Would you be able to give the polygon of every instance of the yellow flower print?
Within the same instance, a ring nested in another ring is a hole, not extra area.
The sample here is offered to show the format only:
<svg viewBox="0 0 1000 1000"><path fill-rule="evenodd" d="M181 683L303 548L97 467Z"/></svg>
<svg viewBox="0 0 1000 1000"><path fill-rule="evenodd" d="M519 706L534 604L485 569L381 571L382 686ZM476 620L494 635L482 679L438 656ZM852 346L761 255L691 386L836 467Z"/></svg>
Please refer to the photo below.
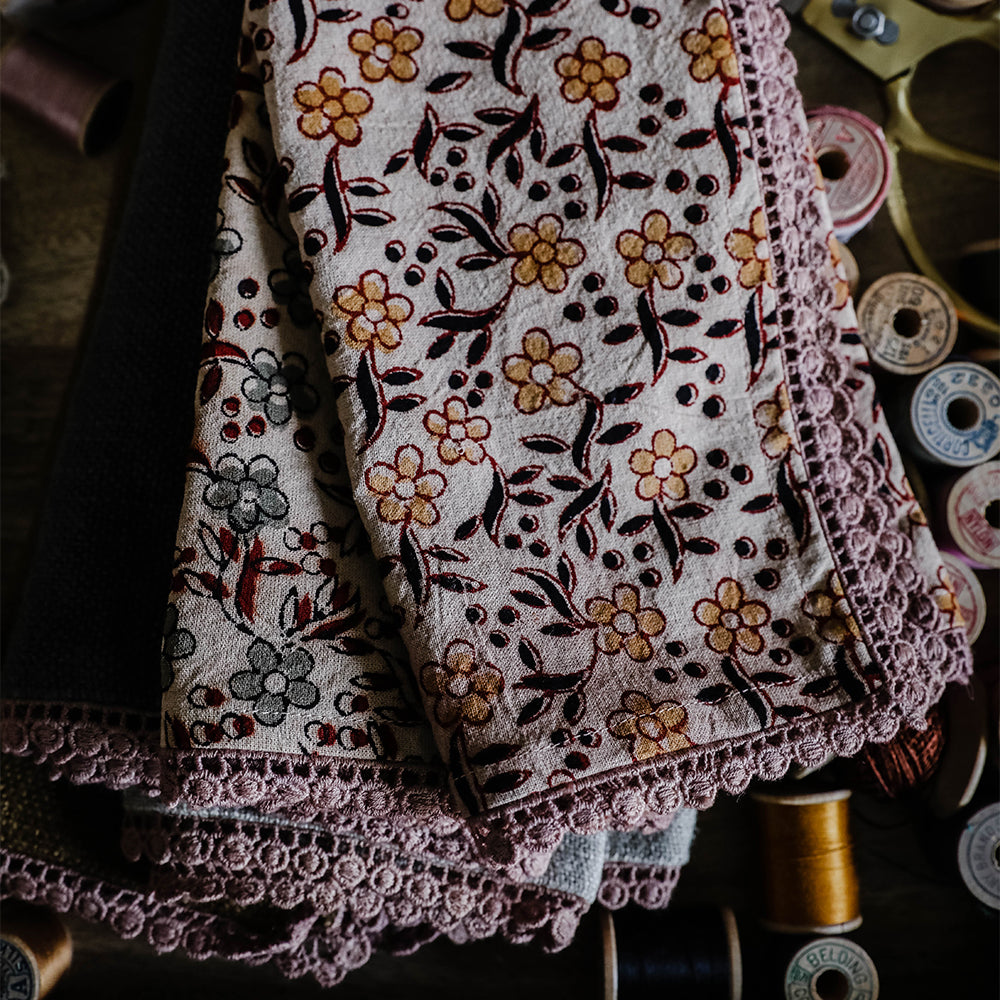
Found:
<svg viewBox="0 0 1000 1000"><path fill-rule="evenodd" d="M489 421L479 416L470 417L467 404L458 396L447 399L443 412L431 411L425 415L424 426L430 434L438 439L438 455L445 463L451 465L464 459L471 464L479 464L485 456L485 450L480 442L488 437L491 429Z"/></svg>
<svg viewBox="0 0 1000 1000"><path fill-rule="evenodd" d="M847 272L841 252L840 245L834 234L830 233L828 237L828 246L831 257L831 263L835 274L834 287L835 297L834 308L839 309L846 304L850 296L850 284L847 278Z"/></svg>
<svg viewBox="0 0 1000 1000"><path fill-rule="evenodd" d="M372 109L372 98L365 90L358 88L344 88L344 74L338 69L327 67L321 71L318 83L302 82L294 91L294 104L302 113L298 120L298 127L303 134L312 139L319 139L333 133L340 144L355 147L361 140L362 131L358 121Z"/></svg>
<svg viewBox="0 0 1000 1000"><path fill-rule="evenodd" d="M349 343L359 349L364 349L370 344L377 350L387 353L396 349L402 341L401 325L413 312L412 302L404 296L390 294L386 277L376 270L364 272L356 286L347 285L337 288L330 308L335 316L347 320L346 335Z"/></svg>
<svg viewBox="0 0 1000 1000"><path fill-rule="evenodd" d="M425 471L423 467L423 453L413 445L405 445L397 449L394 466L384 462L377 462L365 471L365 482L370 492L378 497L377 512L380 519L391 524L408 523L412 520L424 527L434 525L440 518L440 514L432 500L443 493L446 486L445 476L435 470Z"/></svg>
<svg viewBox="0 0 1000 1000"><path fill-rule="evenodd" d="M693 57L689 69L692 77L699 82L706 82L716 75L727 85L738 83L738 63L728 24L722 11L717 8L708 12L703 21L702 29L692 29L684 33L681 39L682 48Z"/></svg>
<svg viewBox="0 0 1000 1000"><path fill-rule="evenodd" d="M932 595L941 612L948 620L947 628L966 628L967 624L952 580L946 567L942 566L937 573L941 585L932 591Z"/></svg>
<svg viewBox="0 0 1000 1000"><path fill-rule="evenodd" d="M475 11L489 17L498 16L505 9L505 0L447 0L446 13L450 20L460 22L466 20Z"/></svg>
<svg viewBox="0 0 1000 1000"><path fill-rule="evenodd" d="M696 247L693 240L687 233L670 233L670 219L660 210L648 212L642 223L642 231L626 230L619 234L617 241L618 252L629 262L625 270L626 279L635 287L646 287L656 278L664 289L677 288L683 280L683 274L676 262L690 257Z"/></svg>
<svg viewBox="0 0 1000 1000"><path fill-rule="evenodd" d="M418 74L418 68L410 53L421 47L424 34L419 30L406 27L397 32L389 18L381 17L373 21L369 31L355 30L350 34L348 43L351 50L361 56L360 69L362 76L370 82L378 82L389 76L401 82L413 80Z"/></svg>
<svg viewBox="0 0 1000 1000"><path fill-rule="evenodd" d="M770 246L767 233L766 219L762 208L758 207L752 213L748 230L736 229L729 233L725 240L725 246L731 257L740 262L739 281L744 288L751 289L766 283L770 288L774 286L772 263L770 257Z"/></svg>
<svg viewBox="0 0 1000 1000"><path fill-rule="evenodd" d="M613 655L619 652L623 647L630 658L637 662L645 662L651 658L653 649L647 637L660 635L666 626L664 616L655 608L639 608L639 589L627 583L614 586L611 599L600 597L589 599L586 604L586 611L591 620L602 626L598 631L597 646L602 652Z"/></svg>
<svg viewBox="0 0 1000 1000"><path fill-rule="evenodd" d="M560 292L566 288L568 281L567 269L578 266L586 257L585 251L579 240L561 240L562 220L554 215L547 214L540 217L533 226L518 224L509 231L508 239L518 258L512 269L512 275L517 283L527 286L539 279L548 292Z"/></svg>
<svg viewBox="0 0 1000 1000"><path fill-rule="evenodd" d="M841 579L834 569L829 575L826 589L810 592L802 602L802 609L805 614L816 621L819 633L825 640L839 645L850 639L861 639L861 633L845 595Z"/></svg>
<svg viewBox="0 0 1000 1000"><path fill-rule="evenodd" d="M764 454L773 459L781 458L789 449L795 447L791 432L791 418L787 386L782 381L777 387L772 397L757 404L754 409L754 419L757 426L766 430L760 445Z"/></svg>
<svg viewBox="0 0 1000 1000"><path fill-rule="evenodd" d="M569 342L554 346L548 332L540 328L533 328L526 333L522 342L523 354L506 356L502 365L506 379L519 387L515 399L515 408L524 413L536 413L548 400L556 405L569 405L578 397L578 388L568 376L577 370L582 362L582 355L578 347Z"/></svg>
<svg viewBox="0 0 1000 1000"><path fill-rule="evenodd" d="M636 493L641 499L650 500L661 496L674 500L683 500L688 496L689 490L684 476L697 465L697 454L688 446L677 447L675 435L668 429L656 431L652 439L652 449L635 449L629 459L629 467L640 477L636 486Z"/></svg>
<svg viewBox="0 0 1000 1000"><path fill-rule="evenodd" d="M630 70L630 60L620 53L606 53L604 44L599 38L589 37L582 40L574 53L561 56L555 63L555 70L563 80L561 91L567 101L577 103L588 97L598 109L609 110L617 104L619 96L615 82L628 74Z"/></svg>
<svg viewBox="0 0 1000 1000"><path fill-rule="evenodd" d="M447 647L443 664L431 661L423 666L420 677L422 687L434 700L434 712L439 725L450 726L462 722L471 725L482 725L493 716L493 703L505 686L503 677L498 669L491 664L477 664L475 647L465 640L454 640Z"/></svg>
<svg viewBox="0 0 1000 1000"><path fill-rule="evenodd" d="M704 599L697 602L693 610L695 619L710 630L706 638L709 647L719 653L731 654L738 648L753 654L759 654L764 648L764 642L758 630L770 620L770 611L762 602L745 599L743 588L737 580L725 577L717 586L715 599Z"/></svg>
<svg viewBox="0 0 1000 1000"><path fill-rule="evenodd" d="M630 743L633 757L640 761L690 747L694 744L686 734L687 722L687 713L683 706L674 701L666 700L655 705L649 697L640 692L632 690L623 694L621 698L622 710L613 712L608 718L607 727L611 734Z"/></svg>

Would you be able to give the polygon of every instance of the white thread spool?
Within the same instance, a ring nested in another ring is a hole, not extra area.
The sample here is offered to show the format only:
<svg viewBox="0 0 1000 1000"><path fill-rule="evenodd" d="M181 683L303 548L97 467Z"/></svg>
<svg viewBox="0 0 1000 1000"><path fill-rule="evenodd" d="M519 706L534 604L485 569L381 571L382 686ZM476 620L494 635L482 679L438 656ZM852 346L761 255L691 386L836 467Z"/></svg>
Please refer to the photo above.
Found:
<svg viewBox="0 0 1000 1000"><path fill-rule="evenodd" d="M940 364L952 352L957 334L957 317L954 307L943 290L929 279L916 274L895 273L880 278L869 287L861 298L858 308L859 332L873 362L885 371L900 375L917 375L928 371Z"/></svg>
<svg viewBox="0 0 1000 1000"><path fill-rule="evenodd" d="M982 586L972 569L964 562L951 553L942 551L941 557L949 575L957 602L965 622L965 627L970 645L976 641L981 634L986 620L987 611L985 595Z"/></svg>
<svg viewBox="0 0 1000 1000"><path fill-rule="evenodd" d="M785 974L785 1000L878 1000L879 984L876 968L867 952L852 941L841 938L820 938L805 945L792 957Z"/></svg>
<svg viewBox="0 0 1000 1000"><path fill-rule="evenodd" d="M980 902L994 910L1000 910L1000 803L993 803L980 810L969 819L959 839L958 862L960 873L967 888Z"/></svg>
<svg viewBox="0 0 1000 1000"><path fill-rule="evenodd" d="M937 463L960 467L974 466L1000 454L1000 381L986 368L967 362L951 362L942 365L925 374L914 390L909 407L910 425L917 444L926 457Z"/></svg>
<svg viewBox="0 0 1000 1000"><path fill-rule="evenodd" d="M868 118L850 109L825 105L807 113L810 139L824 183L837 239L844 244L872 219L884 201L888 190L891 169L887 145L882 130Z"/></svg>
<svg viewBox="0 0 1000 1000"><path fill-rule="evenodd" d="M985 569L1000 568L1000 461L990 461L975 467L962 475L948 490L945 500L945 518L950 541L955 545L963 559L976 568Z"/></svg>

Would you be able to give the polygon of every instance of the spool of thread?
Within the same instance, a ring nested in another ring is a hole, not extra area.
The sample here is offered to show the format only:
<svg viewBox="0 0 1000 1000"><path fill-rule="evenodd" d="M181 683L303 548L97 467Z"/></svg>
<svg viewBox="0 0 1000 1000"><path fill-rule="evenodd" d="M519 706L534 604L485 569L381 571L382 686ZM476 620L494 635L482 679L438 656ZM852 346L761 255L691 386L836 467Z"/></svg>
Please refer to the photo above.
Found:
<svg viewBox="0 0 1000 1000"><path fill-rule="evenodd" d="M941 704L944 738L944 749L933 780L928 789L928 803L931 813L938 818L946 818L954 815L971 802L981 779L986 760L987 740L987 698L985 688L977 676L973 675L967 686L949 685Z"/></svg>
<svg viewBox="0 0 1000 1000"><path fill-rule="evenodd" d="M874 363L883 370L900 375L917 375L928 371L944 361L954 348L958 327L956 312L946 293L932 281L920 275L901 273L885 275L873 283L862 296L858 308L859 333Z"/></svg>
<svg viewBox="0 0 1000 1000"><path fill-rule="evenodd" d="M96 155L111 145L121 132L126 118L131 91L130 85L35 36L25 35L10 41L0 57L0 95L4 102L21 109L47 124L60 136L88 156Z"/></svg>
<svg viewBox="0 0 1000 1000"><path fill-rule="evenodd" d="M927 716L927 726L923 731L907 726L901 728L895 737L886 743L868 745L856 759L856 764L861 780L867 784L874 784L887 798L895 798L906 792L923 786L932 778L943 756L945 743L942 720L938 710L933 707Z"/></svg>
<svg viewBox="0 0 1000 1000"><path fill-rule="evenodd" d="M630 906L613 914L605 910L601 914L605 959L605 1000L648 1000L652 996L697 997L701 1000L741 1000L743 988L742 963L738 930L734 915L728 907L690 906L667 911L643 911Z"/></svg>
<svg viewBox="0 0 1000 1000"><path fill-rule="evenodd" d="M968 565L950 552L942 552L941 557L950 579L957 603L962 614L968 639L970 645L976 642L982 632L987 616L986 598L982 587L976 575Z"/></svg>
<svg viewBox="0 0 1000 1000"><path fill-rule="evenodd" d="M876 968L867 952L854 942L843 938L820 938L805 945L794 956L787 967L784 984L786 1000L877 1000L879 993L879 982Z"/></svg>
<svg viewBox="0 0 1000 1000"><path fill-rule="evenodd" d="M963 560L976 568L985 569L1000 568L1000 461L989 461L973 468L958 478L946 491L944 502L946 537L941 541L946 545L950 543Z"/></svg>
<svg viewBox="0 0 1000 1000"><path fill-rule="evenodd" d="M848 810L849 789L813 794L754 793L760 830L764 879L765 927L782 933L845 933L861 925L857 876L849 837Z"/></svg>
<svg viewBox="0 0 1000 1000"><path fill-rule="evenodd" d="M882 131L874 122L857 112L843 107L823 106L807 113L810 139L825 186L836 238L844 244L871 220L884 202L888 190L891 169L888 148Z"/></svg>
<svg viewBox="0 0 1000 1000"><path fill-rule="evenodd" d="M1000 803L994 803L981 809L968 819L959 839L958 852L958 865L963 882L975 898L992 910L1000 910Z"/></svg>
<svg viewBox="0 0 1000 1000"><path fill-rule="evenodd" d="M41 1000L51 991L72 961L72 941L66 928L55 914L48 910L13 901L5 901L3 910L3 930L0 936L0 969L2 973L2 1000Z"/></svg>
<svg viewBox="0 0 1000 1000"><path fill-rule="evenodd" d="M1000 380L985 368L968 362L948 362L922 376L913 392L909 406L910 435L923 456L933 462L959 467L970 467L1000 455Z"/></svg>

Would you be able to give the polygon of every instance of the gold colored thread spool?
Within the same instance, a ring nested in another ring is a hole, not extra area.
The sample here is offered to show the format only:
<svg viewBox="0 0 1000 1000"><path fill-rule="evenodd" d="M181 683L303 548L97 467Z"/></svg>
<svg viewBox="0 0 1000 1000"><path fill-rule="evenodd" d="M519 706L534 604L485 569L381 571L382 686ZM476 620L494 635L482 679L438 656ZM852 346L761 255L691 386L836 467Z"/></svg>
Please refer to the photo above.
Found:
<svg viewBox="0 0 1000 1000"><path fill-rule="evenodd" d="M755 793L761 840L764 881L765 927L783 933L845 933L860 926L859 890L849 834L848 809L849 789L815 794L785 794Z"/></svg>
<svg viewBox="0 0 1000 1000"><path fill-rule="evenodd" d="M1 1000L41 1000L51 991L71 963L73 950L71 938L66 928L56 915L48 910L14 901L6 901L3 908L3 928L0 934L0 953L3 975Z"/></svg>
<svg viewBox="0 0 1000 1000"><path fill-rule="evenodd" d="M874 364L886 371L899 375L918 375L936 367L951 353L957 336L958 322L954 307L946 293L932 281L920 275L895 272L878 279L863 294L858 306L859 332Z"/></svg>

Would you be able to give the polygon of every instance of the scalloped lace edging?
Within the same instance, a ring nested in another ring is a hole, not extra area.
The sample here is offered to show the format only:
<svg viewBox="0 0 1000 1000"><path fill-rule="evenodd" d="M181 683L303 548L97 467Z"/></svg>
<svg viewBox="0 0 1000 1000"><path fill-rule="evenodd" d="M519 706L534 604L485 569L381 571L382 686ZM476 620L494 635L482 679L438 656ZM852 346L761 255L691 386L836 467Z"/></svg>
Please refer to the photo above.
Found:
<svg viewBox="0 0 1000 1000"><path fill-rule="evenodd" d="M34 763L45 766L53 779L63 778L75 784L99 784L118 790L139 786L154 795L158 793L160 775L159 746L159 718L132 710L86 705L45 702L4 701L0 707L0 751L16 756L30 758Z"/></svg>
<svg viewBox="0 0 1000 1000"><path fill-rule="evenodd" d="M604 865L597 901L608 909L617 910L630 903L634 903L646 909L662 909L667 907L682 871L680 867L661 867L642 865L632 865L621 862L609 862Z"/></svg>
<svg viewBox="0 0 1000 1000"><path fill-rule="evenodd" d="M321 916L360 928L381 948L407 950L442 934L458 942L500 936L514 943L535 943L547 950L558 950L569 943L588 902L570 893L512 880L467 863L463 867L342 836L231 819L152 816L130 817L123 839L123 851L132 861L144 857L154 863L153 884L157 895L200 903L223 899L241 907L266 903L287 911L311 903Z"/></svg>

